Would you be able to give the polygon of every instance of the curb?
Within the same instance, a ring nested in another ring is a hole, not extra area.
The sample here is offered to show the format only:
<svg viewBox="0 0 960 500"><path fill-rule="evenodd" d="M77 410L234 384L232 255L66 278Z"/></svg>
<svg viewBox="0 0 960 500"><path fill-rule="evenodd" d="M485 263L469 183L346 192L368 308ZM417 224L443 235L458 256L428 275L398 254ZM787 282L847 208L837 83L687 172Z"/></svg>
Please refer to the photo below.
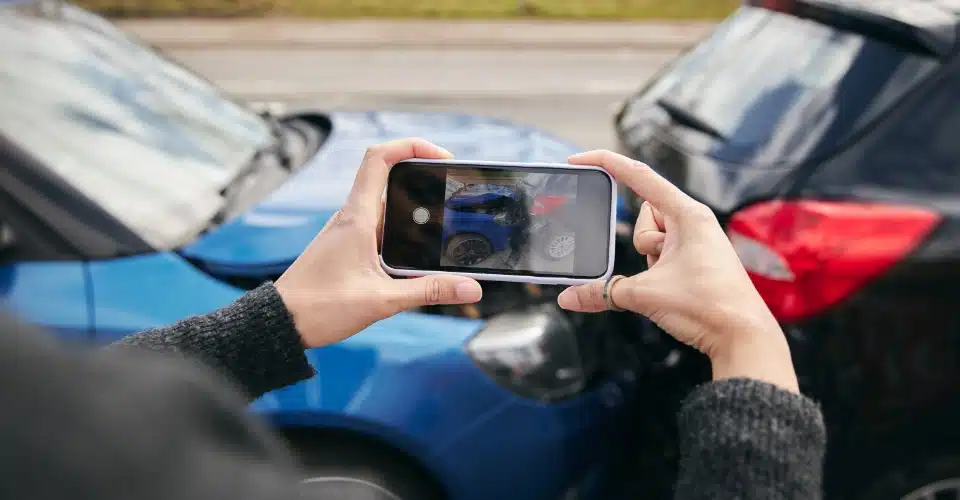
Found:
<svg viewBox="0 0 960 500"><path fill-rule="evenodd" d="M713 25L707 23L556 22L527 22L505 21L498 22L402 21L335 21L259 20L225 21L191 20L173 21L133 20L117 22L124 30L155 46L165 49L213 49L220 48L305 50L310 49L373 49L394 48L411 49L424 48L485 49L502 50L523 49L546 50L681 50L710 33Z"/></svg>
<svg viewBox="0 0 960 500"><path fill-rule="evenodd" d="M236 96L245 100L260 101L319 100L362 98L375 99L424 100L440 102L470 100L475 101L491 101L525 99L610 98L618 102L641 86L641 80L637 84L624 89L578 89L562 91L538 92L530 90L514 91L489 90L491 91L474 90L451 92L437 92L433 89L412 91L402 90L397 91L377 90L339 91L279 89L275 91L271 90L250 90L227 85L221 87L230 95Z"/></svg>
<svg viewBox="0 0 960 500"><path fill-rule="evenodd" d="M600 43L527 42L519 43L504 41L445 41L441 42L419 41L371 41L317 42L272 40L239 42L224 40L201 41L179 40L153 40L143 37L139 38L156 47L167 50L239 49L300 50L375 50L387 48L404 49L430 49L445 48L465 50L553 50L576 51L605 50L672 51L684 50L696 41L687 42L673 41L633 43L616 42Z"/></svg>

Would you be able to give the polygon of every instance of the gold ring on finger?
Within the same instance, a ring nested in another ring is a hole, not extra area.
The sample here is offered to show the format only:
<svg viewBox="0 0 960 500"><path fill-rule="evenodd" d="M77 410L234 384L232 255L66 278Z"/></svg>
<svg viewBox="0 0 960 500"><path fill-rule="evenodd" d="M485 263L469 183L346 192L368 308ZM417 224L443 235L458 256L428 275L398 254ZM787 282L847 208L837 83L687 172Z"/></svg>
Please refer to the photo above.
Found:
<svg viewBox="0 0 960 500"><path fill-rule="evenodd" d="M605 284L603 290L603 299L607 309L617 312L622 312L626 310L617 306L614 302L612 296L613 287L617 284L616 283L625 277L621 275L617 275L608 279Z"/></svg>

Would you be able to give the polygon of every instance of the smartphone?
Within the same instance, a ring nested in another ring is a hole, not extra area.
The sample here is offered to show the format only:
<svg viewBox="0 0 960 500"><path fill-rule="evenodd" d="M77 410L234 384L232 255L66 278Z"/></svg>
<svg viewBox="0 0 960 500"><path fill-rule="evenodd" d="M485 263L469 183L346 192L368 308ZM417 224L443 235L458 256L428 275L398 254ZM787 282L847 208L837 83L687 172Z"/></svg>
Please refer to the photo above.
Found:
<svg viewBox="0 0 960 500"><path fill-rule="evenodd" d="M483 280L571 285L609 278L613 272L617 189L614 179L602 168L561 164L543 164L442 160L407 160L391 168L387 187L380 262L389 274L397 276L419 276L444 273L464 275Z"/></svg>

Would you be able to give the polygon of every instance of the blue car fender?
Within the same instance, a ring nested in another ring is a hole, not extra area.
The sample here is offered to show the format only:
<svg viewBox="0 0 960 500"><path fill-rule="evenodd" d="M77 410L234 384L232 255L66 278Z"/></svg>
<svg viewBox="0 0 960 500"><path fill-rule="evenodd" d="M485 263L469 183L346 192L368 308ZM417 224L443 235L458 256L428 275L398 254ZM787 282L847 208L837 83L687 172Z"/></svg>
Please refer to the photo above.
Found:
<svg viewBox="0 0 960 500"><path fill-rule="evenodd" d="M373 325L357 335L338 344L308 351L308 358L317 372L313 378L266 395L253 403L252 409L278 427L319 427L355 432L378 439L410 455L443 478L446 465L438 458L449 443L457 441L478 421L510 404L514 396L498 386L475 366L464 350L464 342L483 325L484 321L411 313L403 313Z"/></svg>
<svg viewBox="0 0 960 500"><path fill-rule="evenodd" d="M498 386L475 366L463 347L466 341L484 325L485 321L408 312L380 321L345 341L323 348L307 350L308 359L317 372L312 378L265 395L252 403L250 409L278 427L317 427L357 432L391 445L416 459L440 478L447 476L446 465L438 457L447 444L461 439L475 422L509 404L515 396ZM160 253L99 262L90 264L97 340L103 344L143 329L169 324L188 315L205 313L229 304L244 292L212 278L173 253Z"/></svg>

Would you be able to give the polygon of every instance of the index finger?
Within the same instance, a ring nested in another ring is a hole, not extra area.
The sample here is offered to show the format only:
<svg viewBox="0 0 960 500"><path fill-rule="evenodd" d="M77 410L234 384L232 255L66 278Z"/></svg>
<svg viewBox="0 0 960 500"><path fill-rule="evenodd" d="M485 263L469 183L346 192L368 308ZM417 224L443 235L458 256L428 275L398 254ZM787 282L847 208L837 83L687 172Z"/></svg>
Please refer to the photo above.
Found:
<svg viewBox="0 0 960 500"><path fill-rule="evenodd" d="M620 182L625 184L641 198L649 202L662 212L677 215L682 212L684 205L694 201L674 185L658 174L646 164L606 150L594 150L569 157L570 164L599 166L613 175Z"/></svg>
<svg viewBox="0 0 960 500"><path fill-rule="evenodd" d="M426 140L418 138L410 138L388 142L370 147L366 152L356 176L347 204L376 217L379 212L381 199L387 184L390 170L394 165L402 161L415 158L432 159L447 159L453 156L450 152Z"/></svg>

